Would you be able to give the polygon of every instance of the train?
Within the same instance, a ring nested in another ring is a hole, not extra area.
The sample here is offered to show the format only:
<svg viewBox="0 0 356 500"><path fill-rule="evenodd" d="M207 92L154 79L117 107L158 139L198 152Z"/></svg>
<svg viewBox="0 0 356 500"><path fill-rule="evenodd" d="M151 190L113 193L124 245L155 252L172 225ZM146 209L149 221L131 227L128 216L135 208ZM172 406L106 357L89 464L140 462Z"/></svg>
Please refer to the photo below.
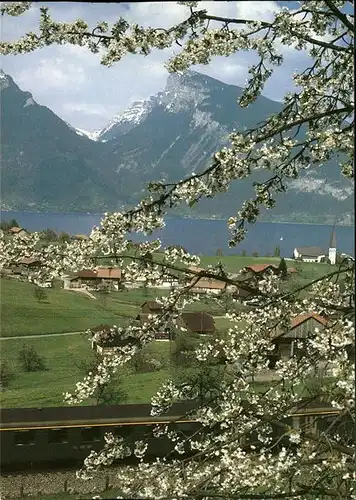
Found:
<svg viewBox="0 0 356 500"><path fill-rule="evenodd" d="M188 437L201 429L201 424L189 415L197 404L191 401L183 403L176 403L165 414L158 416L150 416L151 406L148 404L110 405L63 407L0 409L0 445L1 455L0 468L1 472L60 469L80 466L91 450L100 451L105 443L104 435L109 432L131 441L147 438L148 446L145 459L165 456L169 453L174 455L173 445L167 437L158 439L154 438L153 429L159 424L164 424ZM320 422L327 426L329 420L337 415L338 411L329 407L312 406L292 413L288 419L293 426L303 425L320 426ZM245 442L247 448L249 443Z"/></svg>

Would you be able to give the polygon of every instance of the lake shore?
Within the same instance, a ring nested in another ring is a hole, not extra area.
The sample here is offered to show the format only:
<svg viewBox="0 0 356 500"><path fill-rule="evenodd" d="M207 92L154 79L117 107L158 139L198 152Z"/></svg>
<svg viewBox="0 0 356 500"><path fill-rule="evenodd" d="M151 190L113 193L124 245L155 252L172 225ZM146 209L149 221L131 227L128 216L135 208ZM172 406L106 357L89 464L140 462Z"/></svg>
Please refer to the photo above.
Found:
<svg viewBox="0 0 356 500"><path fill-rule="evenodd" d="M85 212L77 212L55 211L22 210L4 209L0 209L0 220L4 217L1 216L2 213L37 214L43 214L68 215L75 216L73 215L84 216L103 217L105 213ZM314 222L311 216L311 221L285 220L271 220L259 219L257 223L286 224L310 225L321 226L332 226L333 222ZM199 216L177 215L168 215L167 218L180 218L190 220L195 220L227 221L228 217L214 216ZM341 221L337 222L337 226L348 227L353 227L355 223L346 223Z"/></svg>

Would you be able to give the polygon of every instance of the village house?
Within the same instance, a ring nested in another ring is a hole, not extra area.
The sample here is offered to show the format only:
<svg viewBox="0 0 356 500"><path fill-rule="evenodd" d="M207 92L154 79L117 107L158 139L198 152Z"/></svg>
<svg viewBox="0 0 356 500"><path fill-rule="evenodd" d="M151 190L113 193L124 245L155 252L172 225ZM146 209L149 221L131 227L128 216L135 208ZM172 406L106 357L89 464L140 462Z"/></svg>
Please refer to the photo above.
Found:
<svg viewBox="0 0 356 500"><path fill-rule="evenodd" d="M219 294L226 289L227 284L223 281L216 279L204 277L200 278L196 283L197 277L195 276L191 279L190 284L193 285L190 291L194 293L208 293ZM190 270L197 273L207 271L201 268L190 268Z"/></svg>
<svg viewBox="0 0 356 500"><path fill-rule="evenodd" d="M182 312L178 318L177 323L178 327L186 328L190 333L203 334L212 334L216 331L214 319L213 317L205 312Z"/></svg>
<svg viewBox="0 0 356 500"><path fill-rule="evenodd" d="M145 314L158 314L161 312L163 305L157 302L157 301L151 300L153 301L145 301L141 306L141 312Z"/></svg>
<svg viewBox="0 0 356 500"><path fill-rule="evenodd" d="M326 317L313 313L300 315L292 319L289 329L283 331L280 327L277 327L273 340L275 347L275 351L273 354L274 362L279 359L288 359L295 355L302 356L303 350L296 345L315 335L315 328L322 330L327 326L328 322Z"/></svg>
<svg viewBox="0 0 356 500"><path fill-rule="evenodd" d="M320 247L314 246L305 247L301 247L295 248L293 253L294 259L299 260L306 262L315 262L319 263L327 258L332 265L336 265L336 257L337 253L336 244L336 237L335 226L334 224L330 238L328 250L325 250Z"/></svg>
<svg viewBox="0 0 356 500"><path fill-rule="evenodd" d="M97 339L92 338L92 349L102 355L104 355L112 353L114 348L124 347L130 345L135 345L140 343L139 339L131 336L126 336L120 335L109 325L102 324L90 329L90 333L93 337L99 334Z"/></svg>
<svg viewBox="0 0 356 500"><path fill-rule="evenodd" d="M82 270L71 276L63 276L63 285L64 289L74 289L83 288L89 290L99 290L102 286L106 286L107 290L116 291L120 288L122 280L122 273L120 269L109 267L98 267L93 270Z"/></svg>
<svg viewBox="0 0 356 500"><path fill-rule="evenodd" d="M24 237L28 235L28 233L24 228L18 227L13 227L8 230L10 234L20 237Z"/></svg>
<svg viewBox="0 0 356 500"><path fill-rule="evenodd" d="M244 273L249 273L255 276L257 275L260 276L269 271L275 274L277 274L279 269L277 265L269 263L265 264L261 263L263 264L257 264L246 266L243 270Z"/></svg>

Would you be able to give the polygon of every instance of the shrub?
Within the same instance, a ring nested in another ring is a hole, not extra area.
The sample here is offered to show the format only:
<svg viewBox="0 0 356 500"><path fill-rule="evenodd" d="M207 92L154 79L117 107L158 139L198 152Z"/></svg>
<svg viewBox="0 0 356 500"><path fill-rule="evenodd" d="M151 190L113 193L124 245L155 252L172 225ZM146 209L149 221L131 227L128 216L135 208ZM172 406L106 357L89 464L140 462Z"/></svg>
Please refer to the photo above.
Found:
<svg viewBox="0 0 356 500"><path fill-rule="evenodd" d="M35 299L39 302L46 300L47 296L47 294L44 288L42 287L36 286L34 290L34 295Z"/></svg>
<svg viewBox="0 0 356 500"><path fill-rule="evenodd" d="M151 354L143 351L140 351L134 355L130 363L133 370L137 373L141 373L159 371L163 366L162 362Z"/></svg>
<svg viewBox="0 0 356 500"><path fill-rule="evenodd" d="M126 402L128 396L125 390L122 386L120 381L118 377L117 377L110 380L109 382L97 387L95 391L93 396L96 400L96 405L103 404L122 404Z"/></svg>
<svg viewBox="0 0 356 500"><path fill-rule="evenodd" d="M173 364L181 366L185 366L189 365L193 362L195 354L195 350L197 346L199 339L195 336L191 334L179 333L173 343L171 354L171 360Z"/></svg>
<svg viewBox="0 0 356 500"><path fill-rule="evenodd" d="M14 377L14 374L6 361L1 361L0 364L0 391L2 391L8 387Z"/></svg>
<svg viewBox="0 0 356 500"><path fill-rule="evenodd" d="M32 346L28 346L24 345L19 353L19 361L21 366L24 371L31 372L45 371L45 364L43 359Z"/></svg>

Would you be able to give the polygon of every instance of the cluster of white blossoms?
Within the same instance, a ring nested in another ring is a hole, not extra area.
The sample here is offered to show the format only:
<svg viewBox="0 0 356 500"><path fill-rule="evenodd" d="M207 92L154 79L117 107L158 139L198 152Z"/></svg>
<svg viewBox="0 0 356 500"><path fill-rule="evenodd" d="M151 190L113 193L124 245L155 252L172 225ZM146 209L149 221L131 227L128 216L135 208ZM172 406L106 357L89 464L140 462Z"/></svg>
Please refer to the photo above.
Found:
<svg viewBox="0 0 356 500"><path fill-rule="evenodd" d="M249 69L249 79L238 104L248 106L260 94L274 67L283 64L282 44L304 51L310 56L310 66L293 75L296 91L285 95L282 110L251 130L231 132L229 145L216 152L205 171L192 174L172 185L159 181L149 184L149 195L130 211L105 214L100 227L94 228L87 240L44 246L36 232L23 239L0 233L0 269L6 269L28 257L37 259L41 265L28 273L29 281L42 285L68 272L95 268L103 258L124 269L126 281L144 280L147 286L158 286L171 274L181 285L166 297L158 299L163 311L140 326L113 327L113 334L132 341L114 349L111 355L105 355L98 367L64 397L68 403L77 403L89 397L141 348L155 338L155 333L170 321L174 322L185 307L200 298L188 292L201 277L213 278L252 292L248 308L236 308L236 300L226 301L230 327L225 334L205 341L196 350L196 362L210 370L218 364L222 369L219 395L202 402L192 415L202 427L192 438L183 436L168 424L155 429L155 437L169 439L178 455L190 450L190 457L183 460L163 459L119 471L122 498L247 498L354 499L354 436L350 430L355 420L354 376L355 336L354 327L354 261L346 259L328 275L289 291L278 277L266 274L263 280L250 280L242 274L234 277L221 269L211 267L201 271L190 269L200 265L200 259L179 247L163 247L159 239L133 245L129 238L134 232L149 235L164 227L166 212L182 203L194 204L228 190L231 182L249 177L254 170L265 171L271 176L264 182L255 184L255 197L240 203L228 221L231 247L237 245L247 234L246 224L257 222L262 207L274 208L276 193L288 192L288 179L297 179L304 169L321 168L326 161L334 160L351 184L354 177L354 75L354 16L349 13L351 2L339 0L300 1L295 9L281 8L270 22L217 16L199 8L199 2L178 2L190 10L185 21L169 29L143 28L121 18L111 27L104 21L91 31L83 20L67 23L53 21L48 8L42 8L39 30L12 42L0 42L2 55L27 53L48 45L66 43L86 47L93 53L101 52L103 65L111 66L129 53L147 55L153 49L165 49L178 42L182 49L167 62L169 72L183 71L196 64L209 64L214 56L229 56L241 50L256 52L259 61ZM321 315L327 324L294 343L296 355L276 361L272 377L270 364L274 354L273 339L299 315L310 313ZM144 441L129 444L109 434L103 451L90 453L79 476L88 478L99 468L134 453L141 461L146 449ZM152 399L152 415L161 415L176 401L194 398L194 391L189 385L167 380ZM311 404L328 406L335 411L334 420L321 419L321 427L306 419L297 426L290 414ZM30 2L15 2L1 6L1 14L20 15L30 8ZM100 341L103 332L97 332L89 340Z"/></svg>

